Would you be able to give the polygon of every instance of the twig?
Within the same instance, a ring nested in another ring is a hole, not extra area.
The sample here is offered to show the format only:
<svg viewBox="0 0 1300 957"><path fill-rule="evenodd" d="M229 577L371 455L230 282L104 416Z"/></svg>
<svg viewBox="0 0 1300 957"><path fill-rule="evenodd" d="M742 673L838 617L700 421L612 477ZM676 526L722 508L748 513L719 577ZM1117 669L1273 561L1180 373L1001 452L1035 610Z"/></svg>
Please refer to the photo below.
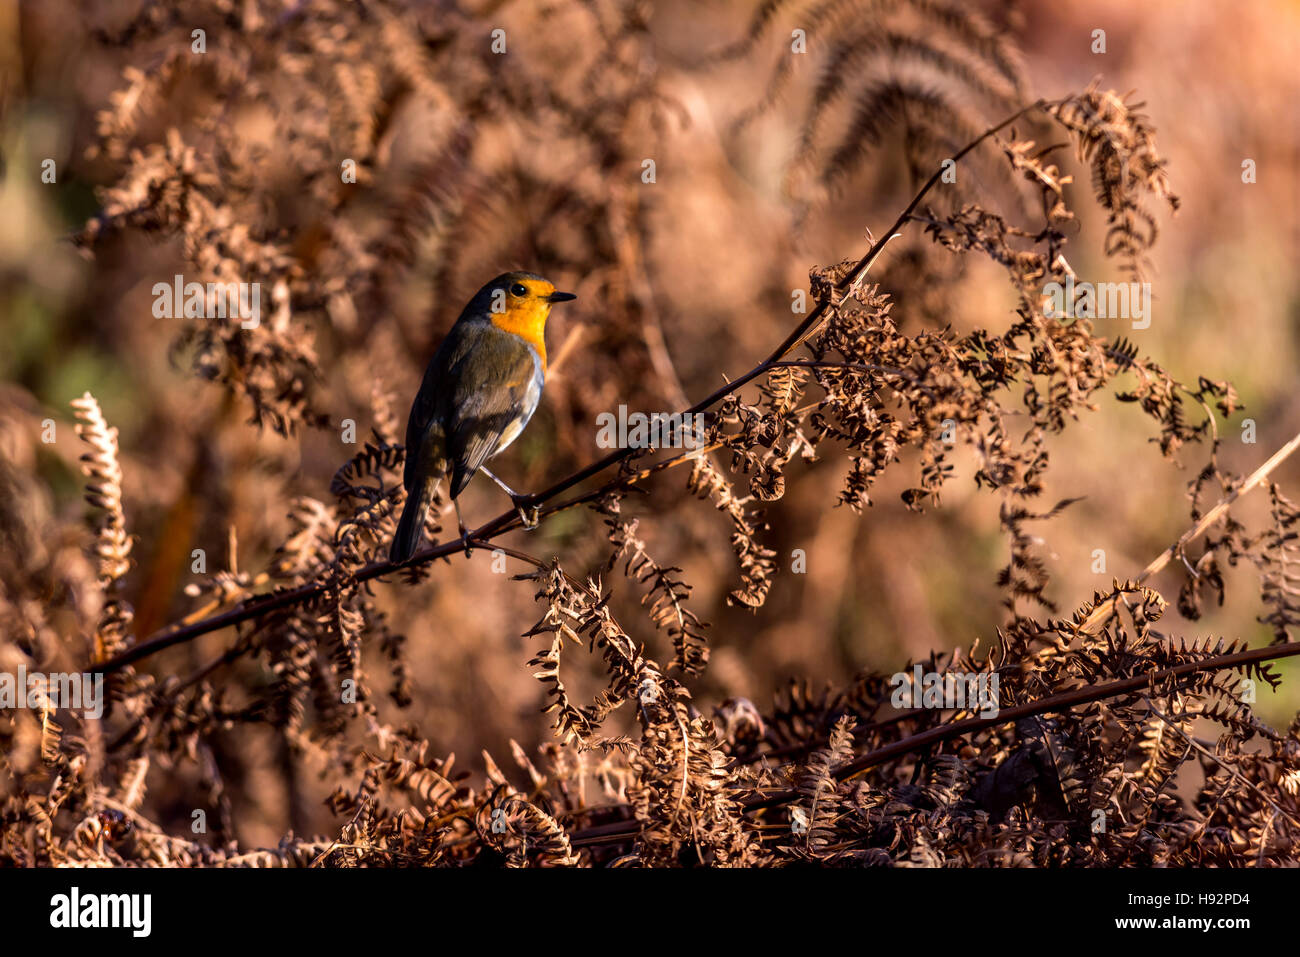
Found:
<svg viewBox="0 0 1300 957"><path fill-rule="evenodd" d="M1300 640L1216 657L1197 662L1190 662L1098 686L1087 686L1003 710L995 717L970 719L941 726L916 734L873 750L832 771L837 780L846 780L894 758L990 727L1012 723L1029 716L1064 710L1080 705L1140 691L1156 681L1188 675L1204 671L1229 669L1300 654ZM574 847L635 835L639 826L636 821L620 821L574 832L569 838ZM745 810L751 812L789 803L799 797L798 792L791 789L745 802Z"/></svg>
<svg viewBox="0 0 1300 957"><path fill-rule="evenodd" d="M1136 579L1137 584L1141 584L1160 571L1192 541L1197 538L1218 521L1241 496L1257 487L1275 469L1300 446L1300 432L1280 448L1239 486L1221 500L1175 542L1148 564ZM1094 635L1100 626L1114 614L1117 609L1116 600L1095 607L1081 626L1081 630Z"/></svg>

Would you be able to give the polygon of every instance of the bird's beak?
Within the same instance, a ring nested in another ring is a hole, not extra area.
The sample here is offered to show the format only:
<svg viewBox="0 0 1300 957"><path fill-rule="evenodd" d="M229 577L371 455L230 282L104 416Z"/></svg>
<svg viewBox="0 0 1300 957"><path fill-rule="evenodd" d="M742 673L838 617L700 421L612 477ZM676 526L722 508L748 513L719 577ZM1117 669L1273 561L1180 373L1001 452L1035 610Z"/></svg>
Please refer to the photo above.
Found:
<svg viewBox="0 0 1300 957"><path fill-rule="evenodd" d="M574 300L577 298L575 294L556 291L542 298L549 303L556 303Z"/></svg>

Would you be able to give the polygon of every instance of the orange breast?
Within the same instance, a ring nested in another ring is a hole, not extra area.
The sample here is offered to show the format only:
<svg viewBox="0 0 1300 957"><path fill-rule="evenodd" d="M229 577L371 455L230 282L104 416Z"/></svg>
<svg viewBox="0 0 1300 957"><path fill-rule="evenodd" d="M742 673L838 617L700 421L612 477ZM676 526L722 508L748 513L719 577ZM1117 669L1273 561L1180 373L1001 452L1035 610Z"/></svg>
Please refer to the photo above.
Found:
<svg viewBox="0 0 1300 957"><path fill-rule="evenodd" d="M544 333L549 306L540 302L530 302L526 304L512 306L504 312L490 314L491 321L496 327L519 337L535 349L540 359L542 370L546 370L547 360Z"/></svg>

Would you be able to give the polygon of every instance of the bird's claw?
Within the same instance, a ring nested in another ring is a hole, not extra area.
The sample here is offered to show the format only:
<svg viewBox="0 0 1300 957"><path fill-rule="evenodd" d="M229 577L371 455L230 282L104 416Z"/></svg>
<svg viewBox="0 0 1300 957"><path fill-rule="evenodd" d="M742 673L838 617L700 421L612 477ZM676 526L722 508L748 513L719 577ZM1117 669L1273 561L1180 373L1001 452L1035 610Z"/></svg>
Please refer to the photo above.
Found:
<svg viewBox="0 0 1300 957"><path fill-rule="evenodd" d="M536 529L540 521L540 506L528 504L529 495L511 495L512 500L524 528L529 531Z"/></svg>

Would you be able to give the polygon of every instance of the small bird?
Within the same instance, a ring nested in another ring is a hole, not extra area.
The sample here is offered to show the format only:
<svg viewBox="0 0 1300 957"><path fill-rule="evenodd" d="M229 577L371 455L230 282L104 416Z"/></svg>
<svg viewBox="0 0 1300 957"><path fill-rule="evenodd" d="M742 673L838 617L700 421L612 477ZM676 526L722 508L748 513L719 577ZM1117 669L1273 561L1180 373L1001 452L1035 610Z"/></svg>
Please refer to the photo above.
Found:
<svg viewBox="0 0 1300 957"><path fill-rule="evenodd" d="M450 494L456 508L461 535L468 551L468 534L460 517L458 497L477 470L481 470L506 491L524 519L519 496L484 466L486 460L500 453L518 437L537 408L545 380L547 360L544 336L545 326L552 304L576 299L572 293L557 292L551 282L534 273L520 271L504 273L483 286L470 301L429 364L408 417L403 483L408 496L390 549L390 560L399 564L412 558L421 537L425 516L442 479L450 472Z"/></svg>

